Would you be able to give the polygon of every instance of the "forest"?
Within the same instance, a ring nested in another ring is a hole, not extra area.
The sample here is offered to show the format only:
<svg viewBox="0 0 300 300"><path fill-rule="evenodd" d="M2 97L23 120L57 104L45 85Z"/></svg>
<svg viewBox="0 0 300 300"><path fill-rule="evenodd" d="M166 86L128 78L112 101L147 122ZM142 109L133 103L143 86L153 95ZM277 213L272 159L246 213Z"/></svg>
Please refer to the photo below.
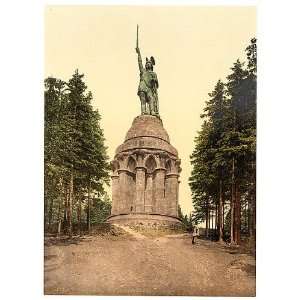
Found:
<svg viewBox="0 0 300 300"><path fill-rule="evenodd" d="M218 80L213 90L209 95L204 111L200 116L203 121L201 128L194 141L195 145L194 150L191 156L192 171L189 181L194 209L192 219L195 223L205 222L205 236L222 242L226 241L233 245L240 245L245 238L251 245L255 245L256 233L256 92L257 70L257 53L256 38L252 38L250 44L245 50L247 59L244 63L238 60L233 64L231 71L226 78L226 82Z"/></svg>
<svg viewBox="0 0 300 300"><path fill-rule="evenodd" d="M76 71L68 82L52 77L46 78L44 82L45 86L44 98L45 104L44 149L44 222L45 232L52 233L59 235L63 233L71 236L75 233L80 235L91 230L91 225L103 222L110 213L111 204L104 188L104 184L109 184L109 161L103 130L100 126L101 117L98 111L94 109L91 104L93 98L92 93L87 91L87 87L84 81L84 75Z"/></svg>

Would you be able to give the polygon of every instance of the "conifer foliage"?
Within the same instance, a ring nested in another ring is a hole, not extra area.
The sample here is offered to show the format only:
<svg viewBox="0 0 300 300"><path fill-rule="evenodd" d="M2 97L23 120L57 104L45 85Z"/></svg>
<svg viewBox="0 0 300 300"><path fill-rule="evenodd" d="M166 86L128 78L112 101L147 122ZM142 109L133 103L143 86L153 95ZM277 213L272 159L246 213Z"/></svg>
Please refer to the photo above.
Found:
<svg viewBox="0 0 300 300"><path fill-rule="evenodd" d="M81 234L82 229L90 230L92 223L98 223L104 220L110 213L111 205L104 189L104 185L109 183L109 165L103 130L100 126L101 115L91 106L92 96L91 92L87 92L87 87L84 82L84 76L76 70L71 79L67 82L51 77L45 78L45 129L44 152L44 173L45 183L44 187L45 193L44 198L45 218L44 222L46 231L60 234L64 232L72 236L75 232Z"/></svg>
<svg viewBox="0 0 300 300"><path fill-rule="evenodd" d="M189 181L192 192L192 197L194 209L192 218L196 222L206 222L206 237L213 236L220 241L227 240L234 244L241 244L241 235L249 237L249 241L255 242L256 180L256 83L257 78L256 67L257 54L256 49L256 38L252 38L250 45L246 48L247 64L243 63L238 60L234 63L225 83L220 80L216 83L215 88L209 95L204 112L201 116L203 124L195 139L195 147L191 157L192 171Z"/></svg>

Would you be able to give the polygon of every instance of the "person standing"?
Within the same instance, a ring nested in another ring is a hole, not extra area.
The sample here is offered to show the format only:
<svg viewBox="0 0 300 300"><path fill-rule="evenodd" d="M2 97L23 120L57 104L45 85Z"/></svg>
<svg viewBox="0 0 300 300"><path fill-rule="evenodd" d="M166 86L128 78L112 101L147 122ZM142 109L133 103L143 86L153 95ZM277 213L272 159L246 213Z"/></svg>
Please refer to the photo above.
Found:
<svg viewBox="0 0 300 300"><path fill-rule="evenodd" d="M195 244L195 238L199 235L199 231L197 226L194 226L193 229L192 240L192 244Z"/></svg>

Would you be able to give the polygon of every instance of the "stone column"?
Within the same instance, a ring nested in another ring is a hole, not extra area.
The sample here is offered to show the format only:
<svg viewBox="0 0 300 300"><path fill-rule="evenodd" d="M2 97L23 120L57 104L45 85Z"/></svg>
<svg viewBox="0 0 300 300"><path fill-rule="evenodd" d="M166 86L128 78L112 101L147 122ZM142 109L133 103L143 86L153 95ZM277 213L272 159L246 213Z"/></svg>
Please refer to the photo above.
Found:
<svg viewBox="0 0 300 300"><path fill-rule="evenodd" d="M128 193L127 170L123 169L119 169L118 171L119 177L119 203L118 207L119 209L119 213L126 213L128 212L127 205L128 199L127 201L128 195Z"/></svg>
<svg viewBox="0 0 300 300"><path fill-rule="evenodd" d="M127 197L126 208L129 214L134 212L136 195L136 189L135 178L135 174L131 172L130 172L128 173L127 174Z"/></svg>
<svg viewBox="0 0 300 300"><path fill-rule="evenodd" d="M179 196L179 185L181 181L177 180L177 186L176 201L176 212L175 216L178 217L178 210Z"/></svg>
<svg viewBox="0 0 300 300"><path fill-rule="evenodd" d="M145 198L145 212L147 213L151 213L153 210L153 174L148 174L147 177L146 181Z"/></svg>
<svg viewBox="0 0 300 300"><path fill-rule="evenodd" d="M165 196L164 198L165 190L165 170L164 168L160 168L155 170L154 189L154 204L155 209L154 211L155 213L164 214Z"/></svg>
<svg viewBox="0 0 300 300"><path fill-rule="evenodd" d="M171 173L166 175L166 200L168 209L167 210L167 214L171 215L172 216L177 216L178 214L178 179L179 175L175 173Z"/></svg>
<svg viewBox="0 0 300 300"><path fill-rule="evenodd" d="M114 215L119 213L119 176L117 175L113 175L111 176L112 182L112 207L111 214Z"/></svg>
<svg viewBox="0 0 300 300"><path fill-rule="evenodd" d="M142 167L137 167L136 170L136 191L135 212L138 213L142 213L144 212L144 208L145 202L144 204L145 192L145 169Z"/></svg>

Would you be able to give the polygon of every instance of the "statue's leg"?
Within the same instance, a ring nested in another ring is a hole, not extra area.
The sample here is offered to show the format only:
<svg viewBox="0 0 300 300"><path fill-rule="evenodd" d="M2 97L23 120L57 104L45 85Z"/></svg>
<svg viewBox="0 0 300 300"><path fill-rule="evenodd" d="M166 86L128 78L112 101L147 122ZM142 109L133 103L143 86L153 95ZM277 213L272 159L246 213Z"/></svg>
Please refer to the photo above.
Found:
<svg viewBox="0 0 300 300"><path fill-rule="evenodd" d="M157 116L159 116L159 104L158 97L159 96L155 95L155 108L156 112L155 110Z"/></svg>
<svg viewBox="0 0 300 300"><path fill-rule="evenodd" d="M148 96L149 101L148 104L149 102L150 114L151 115L155 115L154 99L152 93L149 93L149 98Z"/></svg>
<svg viewBox="0 0 300 300"><path fill-rule="evenodd" d="M156 116L157 112L156 100L154 96L153 100L154 106L153 104L154 108L154 113Z"/></svg>
<svg viewBox="0 0 300 300"><path fill-rule="evenodd" d="M154 92L151 93L152 103L152 115L159 117L158 108L158 103L157 94Z"/></svg>
<svg viewBox="0 0 300 300"><path fill-rule="evenodd" d="M146 96L144 92L140 92L139 95L141 103L141 114L144 114L148 113L146 111Z"/></svg>
<svg viewBox="0 0 300 300"><path fill-rule="evenodd" d="M150 114L149 99L146 93L145 92L146 106L146 114Z"/></svg>

